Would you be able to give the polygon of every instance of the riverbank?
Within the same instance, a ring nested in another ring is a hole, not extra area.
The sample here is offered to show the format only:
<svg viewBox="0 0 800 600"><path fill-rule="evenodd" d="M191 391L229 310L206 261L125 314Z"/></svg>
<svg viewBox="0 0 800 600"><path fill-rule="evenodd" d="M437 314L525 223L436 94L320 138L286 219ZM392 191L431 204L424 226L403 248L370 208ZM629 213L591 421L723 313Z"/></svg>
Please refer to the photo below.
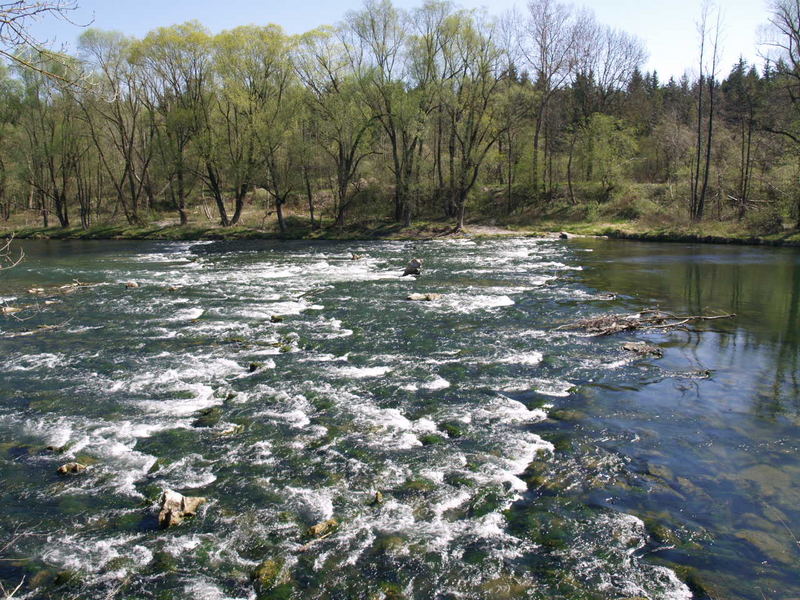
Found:
<svg viewBox="0 0 800 600"><path fill-rule="evenodd" d="M425 221L407 227L394 223L381 223L369 225L353 225L342 228L329 227L314 229L302 224L295 224L286 231L245 227L226 227L207 225L193 225L155 224L142 226L100 225L88 228L34 227L0 230L0 238L70 240L160 240L164 241L277 239L306 240L419 240L466 236L483 238L511 236L530 237L545 237L565 232L572 235L605 237L619 239L661 242L702 243L771 246L776 247L800 247L800 230L794 229L771 234L757 235L735 226L722 227L718 224L687 227L661 227L647 228L636 222L621 223L579 222L568 223L542 222L526 227L517 225L512 227L490 224L469 224L462 232L454 232L452 223Z"/></svg>

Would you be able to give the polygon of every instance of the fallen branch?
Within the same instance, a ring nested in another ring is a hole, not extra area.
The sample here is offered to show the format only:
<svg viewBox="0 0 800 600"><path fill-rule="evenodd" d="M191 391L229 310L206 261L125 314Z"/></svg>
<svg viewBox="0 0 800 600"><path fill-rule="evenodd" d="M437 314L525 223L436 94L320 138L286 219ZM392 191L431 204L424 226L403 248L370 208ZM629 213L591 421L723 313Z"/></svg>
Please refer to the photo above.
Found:
<svg viewBox="0 0 800 600"><path fill-rule="evenodd" d="M327 538L331 536L334 532L330 532L323 535L318 538L312 540L300 547L297 551L298 553L302 553L306 552L315 544L322 541Z"/></svg>
<svg viewBox="0 0 800 600"><path fill-rule="evenodd" d="M641 330L659 330L686 329L687 325L695 322L735 318L735 314L679 316L657 310L646 310L639 313L627 314L610 314L587 318L565 325L556 328L556 330L581 330L593 336L606 336L626 331Z"/></svg>
<svg viewBox="0 0 800 600"><path fill-rule="evenodd" d="M0 270L13 268L19 264L24 258L24 252L20 249L17 257L13 257L11 254L11 244L15 235L12 234L4 243L0 244Z"/></svg>
<svg viewBox="0 0 800 600"><path fill-rule="evenodd" d="M6 338L11 338L28 336L60 329L69 324L71 320L70 319L59 324L53 325L41 325L31 330L26 330L21 332L10 334L5 335Z"/></svg>

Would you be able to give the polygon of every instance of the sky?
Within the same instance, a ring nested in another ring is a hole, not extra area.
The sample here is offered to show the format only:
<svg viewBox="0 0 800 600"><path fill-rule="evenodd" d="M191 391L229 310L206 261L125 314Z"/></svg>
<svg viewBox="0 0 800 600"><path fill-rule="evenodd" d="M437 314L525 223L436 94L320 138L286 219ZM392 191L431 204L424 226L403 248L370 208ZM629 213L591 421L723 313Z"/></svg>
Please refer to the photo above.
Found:
<svg viewBox="0 0 800 600"><path fill-rule="evenodd" d="M322 25L334 24L342 19L346 12L362 7L362 0L327 1L323 0L150 0L77 0L80 9L70 14L76 24L87 24L104 30L116 30L141 38L151 29L197 19L214 33L240 25L277 23L289 33L301 33ZM671 76L678 78L688 69L690 75L697 73L698 37L696 23L700 14L701 0L576 0L573 4L593 9L599 22L636 34L645 42L649 56L645 69L649 71L656 70L664 82ZM759 26L767 23L769 16L767 0L720 0L722 22L720 75L725 76L741 55L750 63L760 64L757 46ZM35 35L50 42L56 49L74 50L81 27L49 18L33 24L32 30ZM525 0L457 0L456 4L465 8L486 8L490 14L500 14L516 6L524 11ZM422 0L393 0L396 6L406 8L418 7Z"/></svg>

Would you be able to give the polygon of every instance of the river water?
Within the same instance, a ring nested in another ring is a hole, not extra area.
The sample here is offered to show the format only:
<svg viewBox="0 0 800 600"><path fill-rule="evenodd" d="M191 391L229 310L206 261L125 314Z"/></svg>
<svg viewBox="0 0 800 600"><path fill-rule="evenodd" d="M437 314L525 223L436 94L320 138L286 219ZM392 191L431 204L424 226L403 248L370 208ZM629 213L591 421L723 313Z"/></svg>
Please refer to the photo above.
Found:
<svg viewBox="0 0 800 600"><path fill-rule="evenodd" d="M27 308L0 321L0 549L0 583L19 598L438 598L524 598L779 599L800 597L800 345L800 252L786 250L579 240L504 239L358 243L202 242L27 242L25 262L0 276L0 303ZM656 307L679 313L736 312L736 319L705 322L695 330L594 337L559 327L583 317ZM165 488L209 499L196 516L167 531L157 528L158 495ZM631 339L660 345L664 358L635 358L620 347ZM426 261L421 278L400 278L405 262L415 255ZM326 538L309 539L308 527L333 518L339 524ZM57 466L75 459L89 466L83 474L57 476ZM277 575L266 583L253 582L252 573L264 563ZM411 291L443 294L433 302L408 302ZM76 279L89 285L65 294L56 288Z"/></svg>

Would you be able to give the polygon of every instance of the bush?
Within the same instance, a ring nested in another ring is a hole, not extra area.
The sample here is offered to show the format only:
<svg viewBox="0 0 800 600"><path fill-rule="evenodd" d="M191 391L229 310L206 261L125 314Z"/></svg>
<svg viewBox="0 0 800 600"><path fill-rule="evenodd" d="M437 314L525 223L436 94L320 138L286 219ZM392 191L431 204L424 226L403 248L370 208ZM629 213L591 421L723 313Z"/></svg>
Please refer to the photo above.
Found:
<svg viewBox="0 0 800 600"><path fill-rule="evenodd" d="M745 220L747 229L752 233L766 235L780 233L783 229L783 220L779 211L773 207L767 208L752 212L748 214Z"/></svg>

